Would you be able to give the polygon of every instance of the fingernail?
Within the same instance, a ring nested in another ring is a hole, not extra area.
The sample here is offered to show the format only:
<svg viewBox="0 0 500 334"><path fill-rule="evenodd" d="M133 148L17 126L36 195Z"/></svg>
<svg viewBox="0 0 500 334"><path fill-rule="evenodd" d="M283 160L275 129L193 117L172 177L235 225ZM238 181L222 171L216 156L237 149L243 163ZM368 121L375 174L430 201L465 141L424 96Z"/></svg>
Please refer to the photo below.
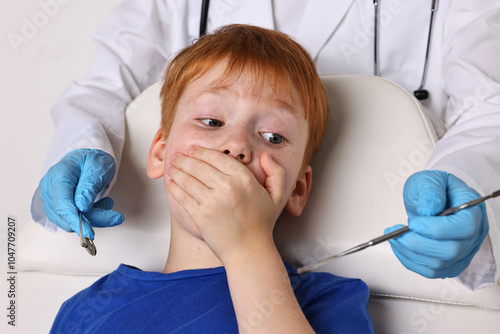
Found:
<svg viewBox="0 0 500 334"><path fill-rule="evenodd" d="M168 173L173 166L170 164L168 164L166 168L166 172Z"/></svg>
<svg viewBox="0 0 500 334"><path fill-rule="evenodd" d="M173 156L171 159L172 164L174 161L175 163L176 158L177 159L179 155L178 153L174 155Z"/></svg>
<svg viewBox="0 0 500 334"><path fill-rule="evenodd" d="M194 147L190 147L188 151L188 154L191 155L195 152L196 148Z"/></svg>

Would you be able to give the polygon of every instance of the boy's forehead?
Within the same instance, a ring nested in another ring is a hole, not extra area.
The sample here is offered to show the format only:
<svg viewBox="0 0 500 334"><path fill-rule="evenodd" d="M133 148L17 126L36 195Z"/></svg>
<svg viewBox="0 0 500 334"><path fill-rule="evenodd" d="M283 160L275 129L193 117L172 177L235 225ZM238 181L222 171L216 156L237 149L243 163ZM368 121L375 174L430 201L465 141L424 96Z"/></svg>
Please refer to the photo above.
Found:
<svg viewBox="0 0 500 334"><path fill-rule="evenodd" d="M249 97L257 99L273 105L278 108L291 112L294 116L298 117L303 113L301 100L294 86L287 82L282 82L274 77L246 69L242 71L238 74L234 73L230 74L225 73L225 67L218 66L201 75L193 80L188 84L188 88L191 92L190 100L194 100L205 94L212 94L222 96L237 95L241 97Z"/></svg>

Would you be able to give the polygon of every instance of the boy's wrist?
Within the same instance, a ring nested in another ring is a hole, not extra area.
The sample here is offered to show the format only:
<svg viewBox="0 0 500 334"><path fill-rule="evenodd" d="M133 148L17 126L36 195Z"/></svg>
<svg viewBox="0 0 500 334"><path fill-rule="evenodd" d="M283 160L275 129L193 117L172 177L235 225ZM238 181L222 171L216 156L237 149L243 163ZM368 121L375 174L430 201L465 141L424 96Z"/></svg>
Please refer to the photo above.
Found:
<svg viewBox="0 0 500 334"><path fill-rule="evenodd" d="M229 287L240 331L256 333L274 333L278 332L295 333L313 333L311 328L296 299L285 265L273 242L263 243L254 248L245 248L243 252L237 254L229 259L225 265ZM260 325L252 326L254 314L262 312L261 305L272 305L272 312L265 317Z"/></svg>
<svg viewBox="0 0 500 334"><path fill-rule="evenodd" d="M254 263L258 263L262 264L267 261L276 262L277 259L282 263L281 257L275 245L272 235L270 238L261 239L246 245L239 245L239 247L234 248L224 257L220 259L227 271L242 265L246 266L250 266Z"/></svg>

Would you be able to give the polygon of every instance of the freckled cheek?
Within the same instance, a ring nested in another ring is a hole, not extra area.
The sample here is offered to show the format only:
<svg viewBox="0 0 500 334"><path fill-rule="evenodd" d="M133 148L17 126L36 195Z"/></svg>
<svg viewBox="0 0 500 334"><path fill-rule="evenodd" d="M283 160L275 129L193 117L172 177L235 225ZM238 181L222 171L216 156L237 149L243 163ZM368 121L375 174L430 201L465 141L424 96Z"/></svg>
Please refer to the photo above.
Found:
<svg viewBox="0 0 500 334"><path fill-rule="evenodd" d="M196 131L178 131L170 137L175 139L169 141L167 145L165 157L167 162L170 162L173 155L180 153L186 155L189 148L195 146L209 148L214 148L210 146L215 142L214 136L207 135Z"/></svg>
<svg viewBox="0 0 500 334"><path fill-rule="evenodd" d="M167 168L171 162L174 155L178 154L176 153L186 154L189 147L189 146L185 147L184 145L170 144L169 144L166 149L165 154L165 161L163 165L164 169L164 178L167 182L170 178L167 171Z"/></svg>
<svg viewBox="0 0 500 334"><path fill-rule="evenodd" d="M272 156L272 157L285 171L285 191L294 185L298 174L302 165L303 156L300 156L294 152L290 152L286 154L281 154L279 153Z"/></svg>

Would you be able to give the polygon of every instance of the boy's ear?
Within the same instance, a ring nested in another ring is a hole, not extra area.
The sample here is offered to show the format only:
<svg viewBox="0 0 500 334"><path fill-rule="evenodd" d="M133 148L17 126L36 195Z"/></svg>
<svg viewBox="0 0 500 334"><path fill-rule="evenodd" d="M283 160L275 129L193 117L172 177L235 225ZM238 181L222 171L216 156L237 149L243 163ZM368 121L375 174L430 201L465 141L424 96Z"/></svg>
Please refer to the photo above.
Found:
<svg viewBox="0 0 500 334"><path fill-rule="evenodd" d="M155 179L159 178L163 176L164 164L165 153L166 141L165 141L162 129L159 129L156 134L152 142L147 158L147 174L151 179Z"/></svg>
<svg viewBox="0 0 500 334"><path fill-rule="evenodd" d="M285 206L285 208L290 215L294 217L300 216L307 202L308 197L311 189L312 183L312 168L308 165L299 175L296 181L295 187L288 201Z"/></svg>

